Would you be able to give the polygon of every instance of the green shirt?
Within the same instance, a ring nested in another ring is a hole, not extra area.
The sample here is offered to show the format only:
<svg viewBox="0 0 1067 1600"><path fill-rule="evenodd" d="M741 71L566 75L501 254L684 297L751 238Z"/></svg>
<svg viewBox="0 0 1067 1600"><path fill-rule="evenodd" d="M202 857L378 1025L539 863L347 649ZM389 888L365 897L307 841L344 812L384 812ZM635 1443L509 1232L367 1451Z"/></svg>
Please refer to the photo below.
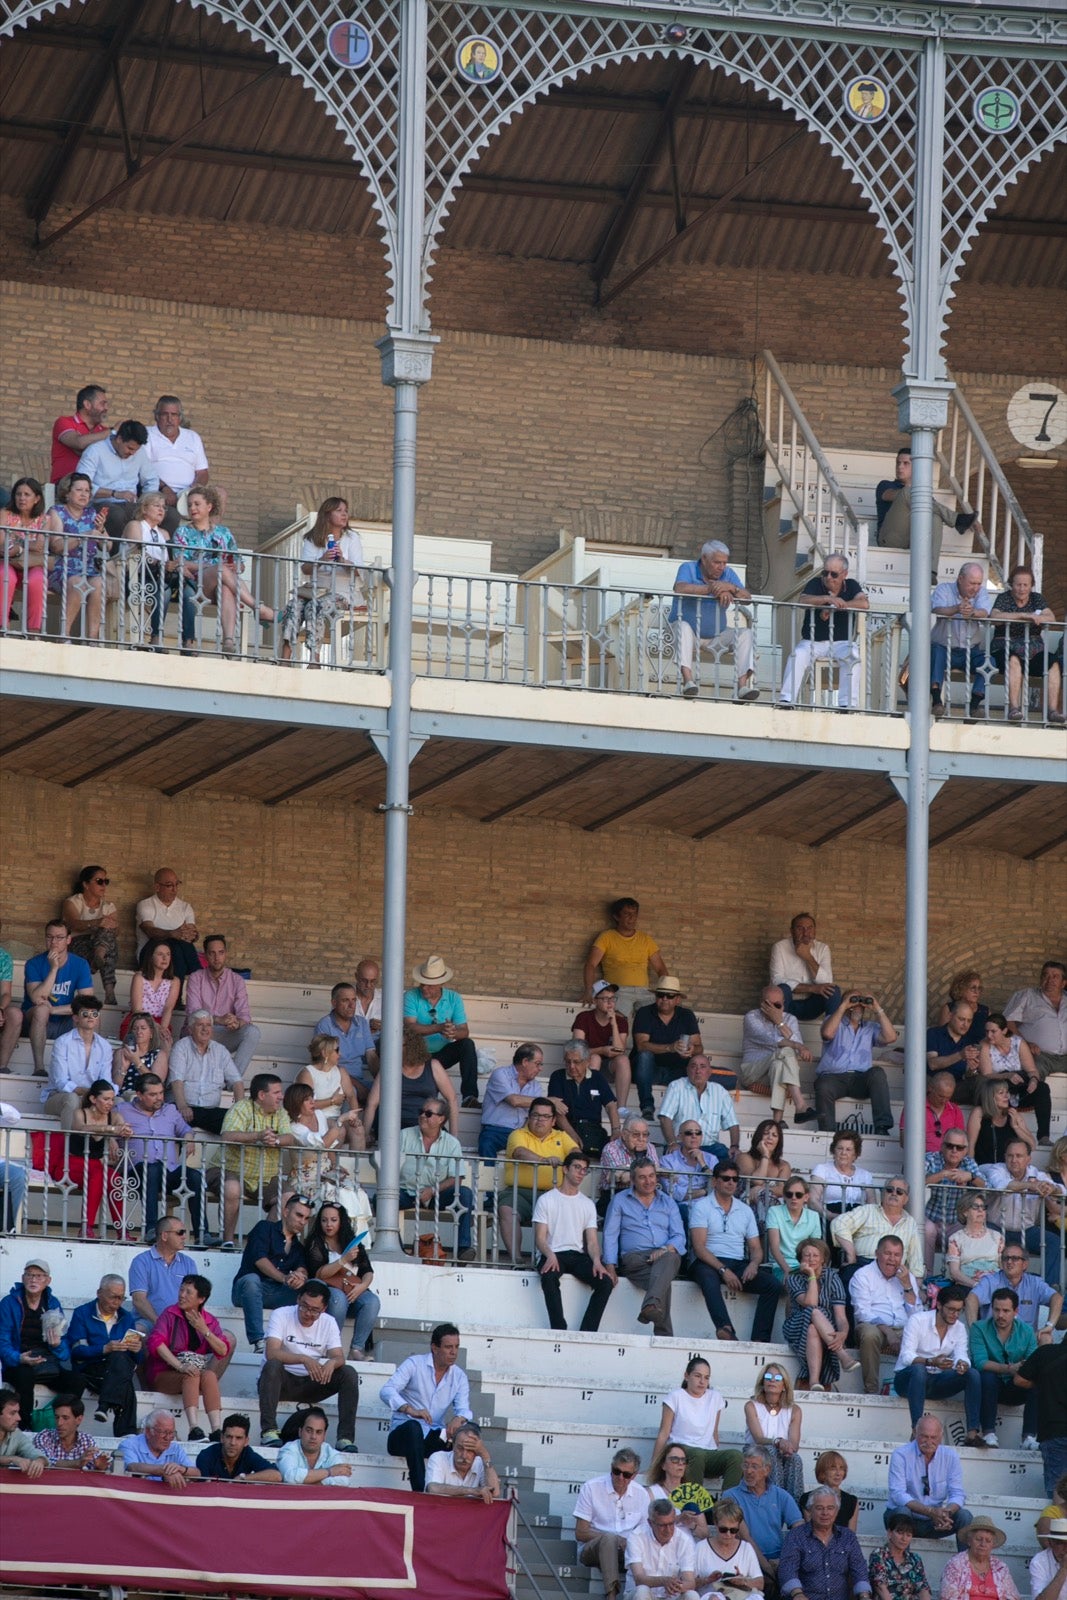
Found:
<svg viewBox="0 0 1067 1600"><path fill-rule="evenodd" d="M972 1364L980 1371L986 1361L991 1361L1008 1364L1022 1361L1037 1348L1037 1338L1031 1326L1016 1317L1006 1343L1002 1343L991 1316L974 1323L970 1328L969 1341Z"/></svg>

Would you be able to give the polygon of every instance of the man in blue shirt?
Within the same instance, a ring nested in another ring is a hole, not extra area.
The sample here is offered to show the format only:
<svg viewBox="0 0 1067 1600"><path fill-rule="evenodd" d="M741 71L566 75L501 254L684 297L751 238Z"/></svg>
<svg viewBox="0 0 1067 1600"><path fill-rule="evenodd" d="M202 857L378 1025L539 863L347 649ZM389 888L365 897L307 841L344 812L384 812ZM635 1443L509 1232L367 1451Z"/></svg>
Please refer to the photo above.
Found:
<svg viewBox="0 0 1067 1600"><path fill-rule="evenodd" d="M356 1089L360 1103L364 1103L378 1070L379 1063L369 1022L359 1009L356 989L350 982L340 982L331 991L331 1012L317 1022L314 1031L318 1035L327 1035L337 1039L340 1047L338 1065L347 1071Z"/></svg>
<svg viewBox="0 0 1067 1600"><path fill-rule="evenodd" d="M95 1300L78 1306L72 1314L68 1336L73 1370L83 1379L87 1388L98 1396L96 1421L105 1421L108 1410L114 1413L113 1429L116 1439L136 1431L136 1394L134 1384L136 1365L143 1347L143 1338L137 1329L134 1314L124 1307L126 1284L120 1275L106 1274L101 1279Z"/></svg>
<svg viewBox="0 0 1067 1600"><path fill-rule="evenodd" d="M404 1023L423 1035L427 1056L436 1058L446 1070L455 1064L459 1067L463 1108L481 1110L478 1087L477 1050L470 1036L462 997L454 990L444 987L453 974L440 956L433 955L412 971L416 988L405 990L403 1008Z"/></svg>
<svg viewBox="0 0 1067 1600"><path fill-rule="evenodd" d="M961 1463L957 1450L943 1443L943 1427L935 1417L926 1414L915 1424L912 1441L892 1451L889 1465L887 1499L884 1517L886 1527L893 1512L905 1511L913 1518L916 1537L941 1538L956 1533L958 1548L964 1548L958 1535L972 1520L972 1513L966 1510Z"/></svg>
<svg viewBox="0 0 1067 1600"><path fill-rule="evenodd" d="M148 432L146 426L133 418L120 423L107 438L89 446L82 454L79 469L93 480L93 505L107 507L106 532L113 538L121 538L140 494L159 490L159 478L147 450Z"/></svg>
<svg viewBox="0 0 1067 1600"><path fill-rule="evenodd" d="M121 1441L117 1455L125 1474L163 1481L171 1489L183 1492L189 1481L201 1478L199 1470L192 1465L182 1446L176 1440L176 1424L172 1413L160 1408L149 1414L144 1423L142 1432L129 1435Z"/></svg>
<svg viewBox="0 0 1067 1600"><path fill-rule="evenodd" d="M536 1081L543 1066L543 1050L533 1042L518 1045L511 1064L494 1070L490 1075L485 1089L478 1145L478 1156L491 1162L506 1147L510 1134L523 1125L534 1100L540 1097Z"/></svg>
<svg viewBox="0 0 1067 1600"><path fill-rule="evenodd" d="M742 1457L742 1483L724 1492L722 1500L731 1500L740 1508L743 1517L742 1536L749 1539L755 1550L765 1576L775 1577L786 1531L803 1524L802 1513L795 1499L784 1490L769 1481L775 1462L774 1454L768 1446L752 1444L744 1449Z"/></svg>
<svg viewBox="0 0 1067 1600"><path fill-rule="evenodd" d="M825 1046L816 1070L814 1095L820 1131L836 1131L835 1103L839 1098L869 1099L876 1134L889 1133L894 1124L887 1078L883 1068L872 1063L873 1046L888 1047L896 1042L897 1032L876 998L852 992L844 997L835 1012L824 1021L820 1032ZM874 1014L871 1018L864 1017L868 1009Z"/></svg>
<svg viewBox="0 0 1067 1600"><path fill-rule="evenodd" d="M808 1504L809 1522L789 1531L784 1540L778 1570L779 1590L784 1597L803 1595L808 1600L851 1600L856 1595L871 1594L867 1563L855 1534L848 1528L834 1525L840 1506L840 1494L832 1488L822 1485L812 1491Z"/></svg>
<svg viewBox="0 0 1067 1600"><path fill-rule="evenodd" d="M636 1320L642 1323L652 1323L655 1334L672 1338L671 1307L672 1284L682 1264L686 1246L682 1219L675 1201L659 1190L657 1165L646 1157L638 1157L631 1165L631 1187L617 1193L609 1205L605 1220L602 1259L605 1266L614 1267L644 1290L644 1299Z"/></svg>
<svg viewBox="0 0 1067 1600"><path fill-rule="evenodd" d="M206 1446L197 1457L196 1466L202 1478L244 1482L253 1481L280 1483L282 1479L281 1471L249 1446L250 1420L246 1415L234 1413L223 1420L220 1440Z"/></svg>
<svg viewBox="0 0 1067 1600"><path fill-rule="evenodd" d="M733 651L735 660L736 698L745 701L757 700L759 692L754 683L752 629L727 627L727 606L734 602L750 600L751 595L734 569L728 566L729 548L720 541L712 540L703 544L699 560L681 563L676 576L669 619L675 630L683 695L688 698L698 696L699 685L693 671L694 652L698 649L712 653L717 665L724 653Z"/></svg>
<svg viewBox="0 0 1067 1600"><path fill-rule="evenodd" d="M63 921L55 920L46 924L46 950L27 961L24 971L24 986L22 1036L30 1038L34 1062L34 1076L45 1077L44 1048L46 1040L53 1041L73 1028L71 1005L76 995L94 995L92 973L84 959L69 953L71 936Z"/></svg>
<svg viewBox="0 0 1067 1600"><path fill-rule="evenodd" d="M719 1339L737 1338L722 1292L723 1285L736 1293L745 1292L759 1296L754 1316L751 1337L756 1342L770 1342L780 1291L773 1273L763 1263L763 1249L754 1212L735 1196L740 1173L733 1160L720 1160L713 1169L714 1193L693 1203L689 1216L690 1238L694 1259L689 1273L699 1285Z"/></svg>
<svg viewBox="0 0 1067 1600"><path fill-rule="evenodd" d="M177 1304L179 1291L183 1278L197 1273L197 1262L181 1248L187 1239L186 1225L178 1218L167 1214L157 1225L156 1242L151 1248L134 1258L130 1267L130 1290L139 1328L147 1334L165 1309Z"/></svg>

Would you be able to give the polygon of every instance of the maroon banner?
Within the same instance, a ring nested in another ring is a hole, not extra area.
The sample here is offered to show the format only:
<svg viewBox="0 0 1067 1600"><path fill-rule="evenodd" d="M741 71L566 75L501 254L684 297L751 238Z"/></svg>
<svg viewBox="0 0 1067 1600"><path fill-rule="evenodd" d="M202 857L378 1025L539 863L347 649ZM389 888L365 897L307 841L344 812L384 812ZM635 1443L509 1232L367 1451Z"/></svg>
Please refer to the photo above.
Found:
<svg viewBox="0 0 1067 1600"><path fill-rule="evenodd" d="M509 1600L509 1505L381 1490L255 1484L193 1483L182 1494L143 1479L51 1471L33 1483L20 1474L0 1472L0 1580L29 1586L86 1581L146 1590L177 1590L353 1600L388 1600L406 1593L433 1600Z"/></svg>

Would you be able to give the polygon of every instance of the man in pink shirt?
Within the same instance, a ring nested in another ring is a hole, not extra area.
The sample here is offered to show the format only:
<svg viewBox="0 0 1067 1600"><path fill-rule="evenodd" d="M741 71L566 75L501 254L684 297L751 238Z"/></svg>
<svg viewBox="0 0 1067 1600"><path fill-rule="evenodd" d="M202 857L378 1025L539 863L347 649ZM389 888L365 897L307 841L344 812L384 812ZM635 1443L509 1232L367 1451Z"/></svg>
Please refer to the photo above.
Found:
<svg viewBox="0 0 1067 1600"><path fill-rule="evenodd" d="M99 385L89 384L77 392L75 414L58 417L53 426L51 442L51 461L50 482L55 483L68 474L78 469L82 452L90 445L107 438L109 432L106 421L109 403L105 390Z"/></svg>
<svg viewBox="0 0 1067 1600"><path fill-rule="evenodd" d="M261 1036L258 1028L252 1023L247 989L244 979L226 965L227 950L225 936L213 933L204 938L203 947L207 965L189 975L186 998L187 1017L201 1009L210 1011L213 1019L213 1038L230 1052L238 1069L243 1076L252 1060Z"/></svg>

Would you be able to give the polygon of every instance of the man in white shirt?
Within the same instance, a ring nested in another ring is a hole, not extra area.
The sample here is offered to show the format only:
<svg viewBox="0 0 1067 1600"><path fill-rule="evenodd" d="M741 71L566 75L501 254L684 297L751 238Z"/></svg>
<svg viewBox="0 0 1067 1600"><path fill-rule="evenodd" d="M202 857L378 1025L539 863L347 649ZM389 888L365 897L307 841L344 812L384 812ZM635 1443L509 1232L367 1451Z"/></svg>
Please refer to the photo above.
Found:
<svg viewBox="0 0 1067 1600"><path fill-rule="evenodd" d="M100 1079L111 1082L112 1046L99 1036L100 1003L96 996L78 993L70 1004L75 1027L54 1041L46 1081L40 1092L45 1114L58 1116L63 1129L71 1129L74 1115L81 1106L91 1084Z"/></svg>
<svg viewBox="0 0 1067 1600"><path fill-rule="evenodd" d="M194 486L207 483L209 475L209 466L200 435L193 430L182 427L183 415L181 400L175 395L162 395L157 401L154 410L155 425L148 429L147 446L148 457L158 475L159 487L166 501L167 508L162 525L172 534L182 520L176 506L179 496Z"/></svg>
<svg viewBox="0 0 1067 1600"><path fill-rule="evenodd" d="M916 1425L924 1413L927 1400L946 1398L963 1391L967 1431L966 1446L982 1447L984 1443L980 1422L982 1384L980 1375L971 1362L966 1325L961 1319L966 1292L962 1285L950 1284L939 1291L936 1310L917 1312L908 1319L903 1332L894 1378L894 1389L897 1394L908 1399L912 1425Z"/></svg>
<svg viewBox="0 0 1067 1600"><path fill-rule="evenodd" d="M485 1444L475 1423L464 1423L456 1431L451 1452L437 1451L428 1460L426 1489L429 1494L480 1499L487 1505L500 1498L500 1485Z"/></svg>
<svg viewBox="0 0 1067 1600"><path fill-rule="evenodd" d="M442 1323L431 1331L429 1352L408 1357L381 1388L380 1397L391 1408L390 1427L386 1443L388 1454L406 1458L412 1492L423 1492L426 1481L426 1462L436 1451L447 1450L462 1423L472 1420L468 1378L458 1361L461 1335L454 1324Z"/></svg>
<svg viewBox="0 0 1067 1600"><path fill-rule="evenodd" d="M696 1546L690 1534L677 1524L677 1510L669 1499L655 1499L651 1504L646 1525L632 1532L626 1542L626 1561L633 1586L633 1600L664 1600L668 1595L674 1600L698 1600L695 1584Z"/></svg>
<svg viewBox="0 0 1067 1600"><path fill-rule="evenodd" d="M302 1286L295 1306L281 1306L271 1312L266 1331L266 1352L258 1383L262 1445L276 1445L282 1441L277 1426L277 1407L282 1399L316 1404L335 1394L338 1398L338 1427L337 1450L354 1453L359 1380L354 1368L346 1365L336 1320L327 1313L329 1290L320 1280L310 1279Z"/></svg>
<svg viewBox="0 0 1067 1600"><path fill-rule="evenodd" d="M770 983L783 990L785 1010L801 1020L814 1020L823 1015L832 1015L841 1003L841 993L833 979L830 947L815 938L816 920L806 912L793 917L790 927L790 937L779 941L772 947L770 965Z"/></svg>
<svg viewBox="0 0 1067 1600"><path fill-rule="evenodd" d="M379 964L374 958L363 957L355 970L355 984L357 1000L356 1011L365 1018L375 1038L380 1034L382 993L380 985L381 970Z"/></svg>
<svg viewBox="0 0 1067 1600"><path fill-rule="evenodd" d="M534 1241L540 1259L539 1276L551 1328L564 1330L568 1327L563 1313L560 1280L563 1274L574 1276L593 1290L578 1331L597 1331L606 1304L617 1282L616 1270L601 1262L595 1205L580 1189L590 1167L590 1160L581 1150L568 1152L563 1163L560 1188L543 1191L533 1210Z"/></svg>
<svg viewBox="0 0 1067 1600"><path fill-rule="evenodd" d="M629 1535L646 1524L651 1494L639 1481L640 1458L631 1448L623 1447L613 1456L609 1473L587 1480L580 1489L574 1511L580 1565L601 1570L606 1600L612 1600L622 1588L621 1566Z"/></svg>
<svg viewBox="0 0 1067 1600"><path fill-rule="evenodd" d="M879 1242L874 1262L862 1267L852 1276L848 1288L856 1330L865 1392L872 1395L879 1391L880 1358L883 1353L896 1354L900 1352L903 1330L908 1320L922 1309L918 1282L904 1261L904 1248L899 1236L889 1234Z"/></svg>
<svg viewBox="0 0 1067 1600"><path fill-rule="evenodd" d="M665 1091L660 1107L659 1120L667 1149L678 1143L678 1131L683 1121L692 1120L700 1123L702 1132L702 1146L707 1153L713 1153L716 1160L737 1155L740 1131L737 1117L731 1098L719 1084L711 1082L712 1063L705 1054L691 1056L687 1064L685 1077L674 1080ZM724 1131L729 1132L729 1149L723 1144L721 1136Z"/></svg>
<svg viewBox="0 0 1067 1600"><path fill-rule="evenodd" d="M1039 1536L1046 1544L1030 1561L1029 1568L1031 1600L1067 1600L1067 1518L1042 1519L1037 1524L1046 1523Z"/></svg>
<svg viewBox="0 0 1067 1600"><path fill-rule="evenodd" d="M163 939L170 948L174 973L180 980L199 969L199 953L196 947L198 931L192 905L176 894L181 884L174 869L162 867L154 875L154 893L138 902L136 907L137 953L139 962L148 941L156 939Z"/></svg>
<svg viewBox="0 0 1067 1600"><path fill-rule="evenodd" d="M1010 1032L1026 1039L1043 1078L1055 1073L1067 1073L1067 966L1059 960L1049 960L1042 967L1039 987L1019 990L1011 996L1004 1010Z"/></svg>

